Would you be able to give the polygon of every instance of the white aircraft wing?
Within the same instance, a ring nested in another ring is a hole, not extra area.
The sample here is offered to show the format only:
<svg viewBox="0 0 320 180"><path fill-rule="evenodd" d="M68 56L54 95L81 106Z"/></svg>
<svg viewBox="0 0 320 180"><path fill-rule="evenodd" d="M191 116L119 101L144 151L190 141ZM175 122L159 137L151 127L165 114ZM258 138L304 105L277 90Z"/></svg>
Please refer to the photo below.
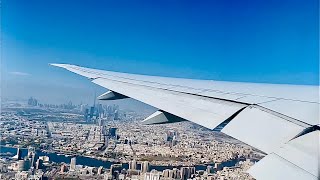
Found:
<svg viewBox="0 0 320 180"><path fill-rule="evenodd" d="M265 157L249 169L249 173L256 179L275 179L279 180L286 179L308 180L320 178L320 152L319 86L285 85L250 83L228 82L205 80L197 80L139 75L98 70L65 64L51 64L89 78L92 82L110 90L98 98L103 99L117 99L129 97L158 108L158 111L142 122L147 124L176 122L186 120L191 121L207 128L212 129L223 126L221 131L266 153Z"/></svg>

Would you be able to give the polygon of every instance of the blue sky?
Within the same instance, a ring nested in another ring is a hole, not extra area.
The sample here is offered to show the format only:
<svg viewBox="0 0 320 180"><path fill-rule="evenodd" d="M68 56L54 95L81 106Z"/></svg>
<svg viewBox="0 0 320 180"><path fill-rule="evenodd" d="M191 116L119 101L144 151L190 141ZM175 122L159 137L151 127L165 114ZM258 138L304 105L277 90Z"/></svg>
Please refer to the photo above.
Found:
<svg viewBox="0 0 320 180"><path fill-rule="evenodd" d="M2 0L2 64L1 69L3 78L4 94L10 97L36 95L48 100L60 97L61 92L66 93L71 100L76 98L75 91L82 95L92 92L95 87L84 79L70 73L48 66L51 62L75 64L90 67L116 71L145 74L204 79L295 84L319 84L319 34L318 1L314 0L242 1L233 0L207 1L181 1L177 0L149 1L116 0L112 1L52 1L32 0L26 1ZM43 91L50 92L50 97L46 97Z"/></svg>

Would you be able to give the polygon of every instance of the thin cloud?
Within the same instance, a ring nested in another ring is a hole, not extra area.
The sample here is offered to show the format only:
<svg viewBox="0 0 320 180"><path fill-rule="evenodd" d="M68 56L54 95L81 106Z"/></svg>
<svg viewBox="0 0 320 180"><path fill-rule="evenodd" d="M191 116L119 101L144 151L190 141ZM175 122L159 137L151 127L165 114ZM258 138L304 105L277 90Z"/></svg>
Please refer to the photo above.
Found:
<svg viewBox="0 0 320 180"><path fill-rule="evenodd" d="M20 76L27 76L31 75L28 73L16 71L12 71L14 72L9 72L9 74Z"/></svg>

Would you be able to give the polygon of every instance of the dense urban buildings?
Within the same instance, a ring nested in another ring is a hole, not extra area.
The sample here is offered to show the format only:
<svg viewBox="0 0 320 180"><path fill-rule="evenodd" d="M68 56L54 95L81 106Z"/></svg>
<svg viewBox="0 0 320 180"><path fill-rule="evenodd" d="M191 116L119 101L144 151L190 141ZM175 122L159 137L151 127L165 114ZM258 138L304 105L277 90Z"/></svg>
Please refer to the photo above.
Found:
<svg viewBox="0 0 320 180"><path fill-rule="evenodd" d="M66 104L58 105L41 104L36 98L31 98L25 103L2 102L2 108L0 126L1 140L0 179L46 179L50 178L61 179L65 178L72 179L143 179L147 180L174 179L252 179L245 171L257 161L262 158L263 154L240 142L219 132L209 130L189 122L181 122L174 124L146 126L139 123L148 115L122 109L116 105L103 105L99 103L95 103L91 106L83 104L79 105L74 105L70 102Z"/></svg>

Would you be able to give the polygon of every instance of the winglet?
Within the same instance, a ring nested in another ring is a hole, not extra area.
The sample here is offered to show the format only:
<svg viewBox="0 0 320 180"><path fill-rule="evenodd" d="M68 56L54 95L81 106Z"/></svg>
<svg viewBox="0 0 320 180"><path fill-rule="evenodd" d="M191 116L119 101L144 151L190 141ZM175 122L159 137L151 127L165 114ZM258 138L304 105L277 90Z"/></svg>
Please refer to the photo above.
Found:
<svg viewBox="0 0 320 180"><path fill-rule="evenodd" d="M68 64L63 64L53 63L49 63L49 65L58 67L63 68L72 72L88 78L92 80L93 79L99 77L96 74L92 73L86 71L87 68L81 67L76 65Z"/></svg>

